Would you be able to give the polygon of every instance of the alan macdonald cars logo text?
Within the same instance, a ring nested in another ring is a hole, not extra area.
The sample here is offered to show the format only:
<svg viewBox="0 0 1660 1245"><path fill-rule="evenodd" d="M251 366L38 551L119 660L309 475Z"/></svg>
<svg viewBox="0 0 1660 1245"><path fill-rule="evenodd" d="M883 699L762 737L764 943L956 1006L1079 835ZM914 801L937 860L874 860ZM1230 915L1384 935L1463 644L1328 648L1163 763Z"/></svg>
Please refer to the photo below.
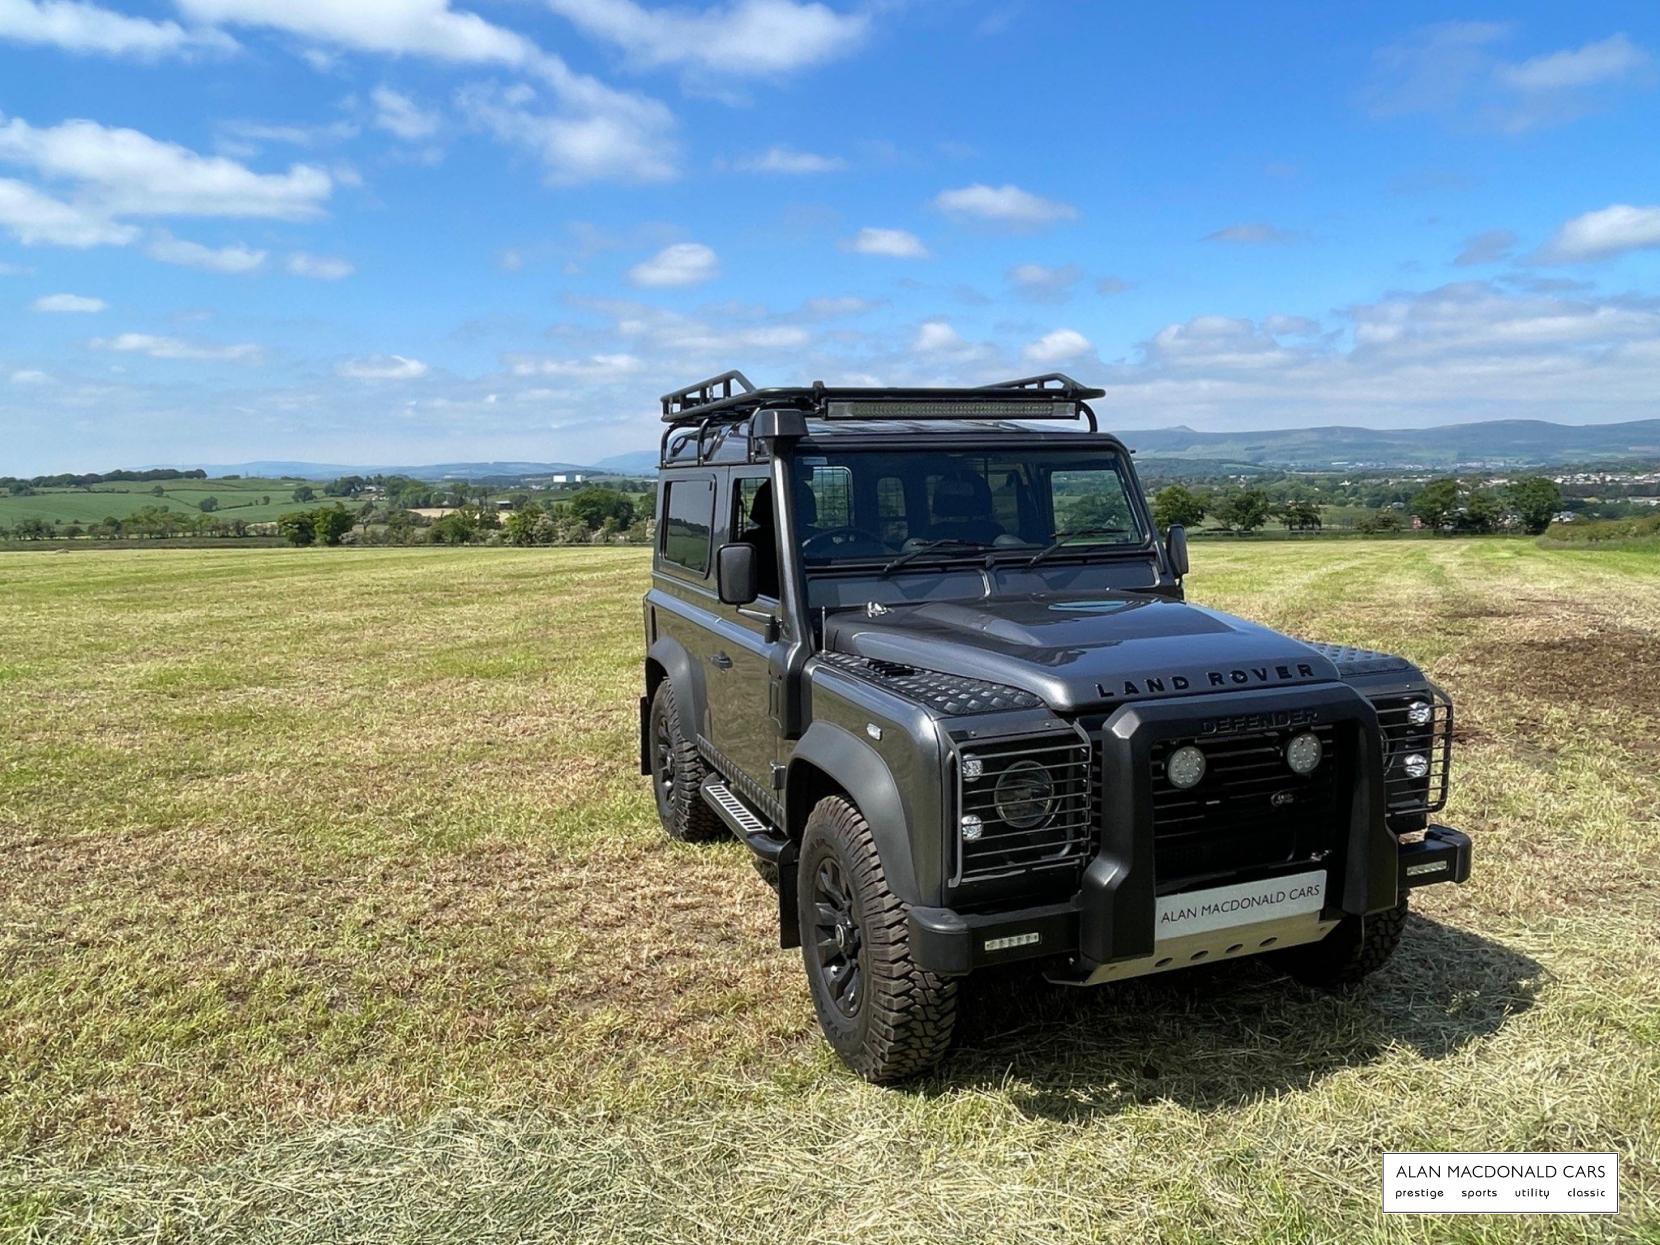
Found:
<svg viewBox="0 0 1660 1245"><path fill-rule="evenodd" d="M1286 885L1266 884L1262 890L1216 899L1197 898L1192 904L1170 907L1160 912L1159 921L1161 926L1219 916L1246 916L1254 910L1282 907L1300 900L1323 898L1323 884L1319 881L1301 881Z"/></svg>

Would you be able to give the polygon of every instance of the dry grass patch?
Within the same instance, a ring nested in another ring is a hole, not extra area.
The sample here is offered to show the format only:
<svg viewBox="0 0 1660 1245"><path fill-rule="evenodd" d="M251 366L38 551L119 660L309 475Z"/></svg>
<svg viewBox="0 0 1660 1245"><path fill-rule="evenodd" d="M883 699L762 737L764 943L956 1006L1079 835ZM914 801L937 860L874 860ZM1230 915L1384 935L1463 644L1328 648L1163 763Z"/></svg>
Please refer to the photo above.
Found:
<svg viewBox="0 0 1660 1245"><path fill-rule="evenodd" d="M1296 989L1262 964L1075 993L1010 979L977 984L962 1047L940 1074L906 1091L875 1091L842 1073L817 1037L796 954L776 950L770 897L736 844L684 848L663 839L634 760L643 556L634 550L209 551L0 557L0 1240L568 1241L1605 1240L1660 1233L1660 982L1654 662L1660 643L1660 556L1548 552L1512 541L1199 546L1193 596L1308 636L1405 651L1457 699L1462 739L1449 818L1478 841L1472 885L1422 892L1399 957L1362 992L1341 1000ZM1618 1149L1627 1210L1619 1219L1382 1219L1376 1210L1381 1149Z"/></svg>

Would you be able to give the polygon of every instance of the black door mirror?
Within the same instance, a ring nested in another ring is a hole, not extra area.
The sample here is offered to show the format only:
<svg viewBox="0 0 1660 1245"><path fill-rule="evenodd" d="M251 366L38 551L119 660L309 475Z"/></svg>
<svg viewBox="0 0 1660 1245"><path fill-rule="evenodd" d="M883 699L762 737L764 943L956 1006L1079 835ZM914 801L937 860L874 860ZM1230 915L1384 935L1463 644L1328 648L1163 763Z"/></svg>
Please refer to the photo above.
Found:
<svg viewBox="0 0 1660 1245"><path fill-rule="evenodd" d="M739 606L747 605L755 601L759 594L754 547L746 543L729 543L718 549L716 567L719 598L725 604Z"/></svg>
<svg viewBox="0 0 1660 1245"><path fill-rule="evenodd" d="M1174 524L1168 530L1166 537L1166 548L1167 558L1172 574L1179 579L1185 577L1189 570L1188 544L1184 525Z"/></svg>

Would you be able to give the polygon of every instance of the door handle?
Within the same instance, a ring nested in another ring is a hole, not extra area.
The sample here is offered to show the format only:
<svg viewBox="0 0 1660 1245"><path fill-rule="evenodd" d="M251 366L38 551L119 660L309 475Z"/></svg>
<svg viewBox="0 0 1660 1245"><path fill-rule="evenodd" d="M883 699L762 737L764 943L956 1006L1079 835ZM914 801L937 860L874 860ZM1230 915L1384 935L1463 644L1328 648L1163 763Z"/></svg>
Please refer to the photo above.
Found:
<svg viewBox="0 0 1660 1245"><path fill-rule="evenodd" d="M719 651L712 656L711 660L714 665L720 669L724 670L732 668L733 663L732 659L723 651Z"/></svg>

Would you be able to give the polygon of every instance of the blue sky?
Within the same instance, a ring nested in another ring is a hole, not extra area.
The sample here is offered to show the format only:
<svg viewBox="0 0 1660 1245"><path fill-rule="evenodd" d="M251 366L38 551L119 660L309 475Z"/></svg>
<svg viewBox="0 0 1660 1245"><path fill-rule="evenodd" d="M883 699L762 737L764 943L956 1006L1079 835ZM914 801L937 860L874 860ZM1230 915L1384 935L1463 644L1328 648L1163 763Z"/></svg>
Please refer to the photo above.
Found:
<svg viewBox="0 0 1660 1245"><path fill-rule="evenodd" d="M587 461L653 444L657 394L732 366L760 382L978 382L1057 367L1108 387L1104 420L1122 430L1179 423L1211 430L1344 423L1395 427L1508 416L1595 422L1660 415L1660 11L1651 4L1448 9L1440 5L1127 6L1066 0L689 0L678 6L623 0L0 0L0 474L263 457L380 464L501 458Z"/></svg>

